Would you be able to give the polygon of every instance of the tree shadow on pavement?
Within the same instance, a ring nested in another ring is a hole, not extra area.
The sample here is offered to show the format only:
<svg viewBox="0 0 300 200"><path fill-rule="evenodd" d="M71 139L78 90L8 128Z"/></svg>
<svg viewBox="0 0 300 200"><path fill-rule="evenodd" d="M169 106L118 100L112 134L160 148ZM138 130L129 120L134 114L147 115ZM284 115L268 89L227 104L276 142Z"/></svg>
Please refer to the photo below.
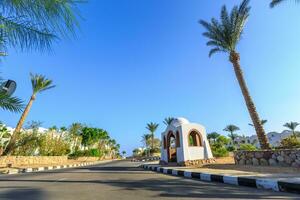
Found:
<svg viewBox="0 0 300 200"><path fill-rule="evenodd" d="M24 187L9 187L10 189L6 191L1 192L0 195L0 199L7 200L20 200L18 199L27 200L40 200L45 199L45 195L43 191L39 189L28 188ZM1 189L3 189L2 186Z"/></svg>

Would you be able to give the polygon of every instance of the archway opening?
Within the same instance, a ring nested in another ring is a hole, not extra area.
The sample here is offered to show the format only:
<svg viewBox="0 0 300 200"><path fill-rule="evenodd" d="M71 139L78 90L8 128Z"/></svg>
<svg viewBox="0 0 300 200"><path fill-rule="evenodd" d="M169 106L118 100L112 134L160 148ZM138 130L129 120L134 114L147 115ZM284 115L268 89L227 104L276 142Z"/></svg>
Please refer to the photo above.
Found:
<svg viewBox="0 0 300 200"><path fill-rule="evenodd" d="M202 146L202 142L201 137L199 133L195 131L191 131L188 138L189 142L188 140L189 146L195 147L196 146Z"/></svg>
<svg viewBox="0 0 300 200"><path fill-rule="evenodd" d="M169 132L168 137L167 149L168 151L168 162L177 162L177 156L176 147L177 149L176 142L176 138L174 134L172 133L174 132Z"/></svg>

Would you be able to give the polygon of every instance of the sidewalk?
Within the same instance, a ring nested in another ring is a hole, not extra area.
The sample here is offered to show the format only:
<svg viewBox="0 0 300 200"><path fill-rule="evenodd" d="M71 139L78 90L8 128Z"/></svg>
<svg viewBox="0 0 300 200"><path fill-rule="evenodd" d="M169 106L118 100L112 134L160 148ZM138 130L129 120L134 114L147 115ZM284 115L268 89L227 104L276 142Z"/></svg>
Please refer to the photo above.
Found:
<svg viewBox="0 0 300 200"><path fill-rule="evenodd" d="M276 191L291 192L300 193L300 169L295 168L283 167L277 167L247 166L243 166L231 164L212 164L196 167L163 166L160 166L157 162L145 163L142 167L155 171L160 172L167 174L181 176L188 178L194 178L199 179L205 181L209 181L218 182L237 185L254 187L264 189L270 189Z"/></svg>
<svg viewBox="0 0 300 200"><path fill-rule="evenodd" d="M58 164L40 165L34 165L18 166L10 168L6 167L7 168L0 168L0 174L14 174L32 172L36 172L40 171L53 170L66 168L70 168L77 167L94 165L102 163L105 163L113 161L114 160L99 160L101 161L85 162L79 162L73 161L65 163Z"/></svg>

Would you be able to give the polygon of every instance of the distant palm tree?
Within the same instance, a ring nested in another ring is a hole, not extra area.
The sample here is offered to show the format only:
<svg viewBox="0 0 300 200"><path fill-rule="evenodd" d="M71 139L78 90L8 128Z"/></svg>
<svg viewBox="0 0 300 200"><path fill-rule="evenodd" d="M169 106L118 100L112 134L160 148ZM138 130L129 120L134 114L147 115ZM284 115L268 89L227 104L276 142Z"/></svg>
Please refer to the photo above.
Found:
<svg viewBox="0 0 300 200"><path fill-rule="evenodd" d="M233 133L237 131L241 129L240 128L236 126L231 124L231 125L226 126L224 130L223 128L223 130L230 133L229 136L230 137L232 141L232 145L234 145L234 141L237 136L238 135Z"/></svg>
<svg viewBox="0 0 300 200"><path fill-rule="evenodd" d="M146 129L150 131L151 137L151 148L153 151L154 147L154 134L157 129L159 125L159 124L151 122L152 123L148 123L146 127Z"/></svg>
<svg viewBox="0 0 300 200"><path fill-rule="evenodd" d="M168 126L169 125L171 124L174 119L173 117L168 117L164 119L163 123Z"/></svg>
<svg viewBox="0 0 300 200"><path fill-rule="evenodd" d="M210 142L212 139L215 144L216 140L220 135L220 134L216 132L212 132L212 133L207 134L207 138Z"/></svg>
<svg viewBox="0 0 300 200"><path fill-rule="evenodd" d="M32 94L28 104L27 105L13 133L10 141L6 149L5 150L4 154L6 154L6 155L11 153L14 147L16 140L19 135L23 124L28 114L35 99L37 94L55 87L56 86L52 84L52 80L48 79L44 76L35 74L37 75L30 74L31 78L32 90Z"/></svg>
<svg viewBox="0 0 300 200"><path fill-rule="evenodd" d="M2 0L0 3L0 41L1 49L0 56L6 55L5 50L9 47L18 47L22 50L40 50L42 51L50 49L52 43L60 37L65 37L69 35L74 35L74 31L78 26L78 20L79 14L77 8L77 4L81 1L75 0L65 0L61 1L55 0Z"/></svg>
<svg viewBox="0 0 300 200"><path fill-rule="evenodd" d="M83 125L80 123L72 123L68 130L71 138L72 138L73 142L73 143L72 147L73 145L74 151L75 151L79 145L78 140L80 139L82 132Z"/></svg>
<svg viewBox="0 0 300 200"><path fill-rule="evenodd" d="M272 8L276 6L281 3L288 1L286 0L272 0L271 4L270 2L270 7ZM294 0L294 2L300 2L300 0Z"/></svg>
<svg viewBox="0 0 300 200"><path fill-rule="evenodd" d="M285 123L283 126L291 130L294 137L297 138L297 136L296 131L295 131L298 125L300 125L298 122L292 122L288 123Z"/></svg>
<svg viewBox="0 0 300 200"><path fill-rule="evenodd" d="M235 6L232 10L230 14L227 11L226 6L223 6L221 12L221 18L220 23L216 18L212 18L211 22L207 22L203 20L200 20L200 24L206 29L206 32L202 34L210 40L207 43L208 46L213 46L209 53L209 57L218 52L225 52L229 54L229 59L233 66L235 73L237 79L240 87L247 107L254 126L262 149L270 149L270 146L260 119L253 101L246 84L242 70L240 64L240 54L236 51L236 47L241 38L243 32L244 26L249 16L250 8L249 4L249 0L244 0L239 6Z"/></svg>
<svg viewBox="0 0 300 200"><path fill-rule="evenodd" d="M269 121L267 120L266 120L262 119L261 122L262 125L264 125ZM254 125L250 123L247 125L254 127Z"/></svg>

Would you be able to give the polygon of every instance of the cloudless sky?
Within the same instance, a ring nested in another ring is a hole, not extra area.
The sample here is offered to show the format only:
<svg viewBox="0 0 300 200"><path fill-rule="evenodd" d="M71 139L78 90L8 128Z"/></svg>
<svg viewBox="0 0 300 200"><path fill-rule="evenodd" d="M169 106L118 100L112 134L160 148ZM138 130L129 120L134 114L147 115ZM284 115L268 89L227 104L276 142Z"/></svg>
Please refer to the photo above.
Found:
<svg viewBox="0 0 300 200"><path fill-rule="evenodd" d="M198 23L199 18L208 20L212 17L219 17L221 5L226 4L229 8L242 1L234 0L220 0L216 1L206 0L191 0L187 1L175 0L89 0L88 4L79 5L83 18L77 39L59 41L53 47L53 53L23 52L9 49L9 56L0 63L1 77L17 80L18 86L15 95L23 99L27 102L31 95L30 72L43 74L52 79L57 87L39 95L34 103L27 120L43 121L43 127L56 126L68 126L74 122L80 122L105 129L121 144L121 149L131 153L132 149L141 145L141 135L146 133L146 123L152 121L161 124L155 136L160 137L160 133L166 129L162 121L167 116L182 117L204 125L208 132L216 131L225 134L222 130L228 124L233 123L241 128L240 134L251 135L255 132L248 124L250 119L231 65L226 54L221 54L208 58L209 48L205 45L206 39L201 35L204 30ZM250 91L261 117L268 120L266 131L283 131L282 124L291 120L300 122L300 23L300 5L285 3L274 9L270 9L268 5L269 1L251 0L251 15L238 49L241 55L241 62ZM10 126L15 126L21 115L1 111L0 120Z"/></svg>

